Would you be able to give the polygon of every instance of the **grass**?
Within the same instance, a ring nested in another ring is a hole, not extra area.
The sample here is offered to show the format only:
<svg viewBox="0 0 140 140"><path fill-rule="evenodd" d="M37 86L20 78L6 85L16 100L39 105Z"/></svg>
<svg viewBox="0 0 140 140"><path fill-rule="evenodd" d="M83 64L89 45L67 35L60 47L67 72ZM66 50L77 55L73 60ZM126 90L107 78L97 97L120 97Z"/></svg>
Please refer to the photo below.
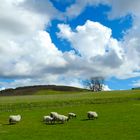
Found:
<svg viewBox="0 0 140 140"><path fill-rule="evenodd" d="M31 140L37 140L39 139L44 140L48 139L49 140L82 140L90 139L95 140L109 140L107 139L116 140L140 140L140 123L139 119L140 115L140 91L116 91L114 92L108 92L96 93L94 94L90 92L66 93L43 95L42 91L41 95L24 96L0 97L0 140L13 140L17 139L24 140L22 139ZM77 118L72 119L68 122L64 124L47 125L42 122L42 116L47 115L52 111L56 111L62 114L66 114L69 112L74 112L77 114ZM15 125L8 125L8 116L11 114L22 114L22 121ZM98 120L87 120L86 112L90 110L94 110L98 112L99 116Z"/></svg>
<svg viewBox="0 0 140 140"><path fill-rule="evenodd" d="M87 90L81 89L81 91L58 91L52 90L46 89L48 90L40 90L34 93L36 95L48 95L61 94L75 94L79 92L79 93L84 92L88 91Z"/></svg>

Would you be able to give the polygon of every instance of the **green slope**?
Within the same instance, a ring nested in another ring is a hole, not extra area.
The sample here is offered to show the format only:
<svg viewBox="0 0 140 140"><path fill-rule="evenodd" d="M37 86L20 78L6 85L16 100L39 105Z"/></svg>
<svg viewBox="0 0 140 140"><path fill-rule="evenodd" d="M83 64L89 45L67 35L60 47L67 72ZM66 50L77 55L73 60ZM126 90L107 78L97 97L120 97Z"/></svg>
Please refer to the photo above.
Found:
<svg viewBox="0 0 140 140"><path fill-rule="evenodd" d="M72 93L74 92L78 92L87 91L89 90L75 87L66 86L52 85L51 85L35 85L37 86L32 86L18 87L14 89L10 88L11 89L7 89L0 91L0 96L15 96L30 95L39 95L37 94L42 95L50 94L54 93L55 94L64 93L69 92L67 93L72 92Z"/></svg>
<svg viewBox="0 0 140 140"><path fill-rule="evenodd" d="M68 93L63 92L63 94L55 94L53 93L49 95L36 95L20 96L0 97L0 140L13 140L17 139L24 140L37 140L39 139L44 140L48 139L49 140L84 140L88 139L97 140L109 140L107 139L116 140L140 140L140 123L139 119L140 115L140 92L136 90L132 91L125 91L103 92L98 93L86 92L78 92L73 94L72 92ZM69 112L75 112L78 118L72 119L68 122L64 124L47 125L42 122L42 116L47 115L52 111L56 111L60 113L65 115ZM22 114L22 121L15 125L8 125L8 116L11 114ZM100 117L96 120L87 120L86 112L90 110L96 110Z"/></svg>

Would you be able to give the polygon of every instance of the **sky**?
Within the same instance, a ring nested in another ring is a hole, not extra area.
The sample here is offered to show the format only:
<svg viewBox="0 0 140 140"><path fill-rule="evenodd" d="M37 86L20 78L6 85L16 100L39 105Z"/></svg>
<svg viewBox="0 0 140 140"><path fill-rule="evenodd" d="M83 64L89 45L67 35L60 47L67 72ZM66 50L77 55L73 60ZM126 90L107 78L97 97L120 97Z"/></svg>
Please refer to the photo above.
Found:
<svg viewBox="0 0 140 140"><path fill-rule="evenodd" d="M79 87L84 87L84 81L93 77L105 77L104 90L123 90L130 89L134 87L140 87L140 23L140 0L134 0L132 1L124 0L65 0L5 0L0 0L0 89L11 88L34 85L65 85Z"/></svg>

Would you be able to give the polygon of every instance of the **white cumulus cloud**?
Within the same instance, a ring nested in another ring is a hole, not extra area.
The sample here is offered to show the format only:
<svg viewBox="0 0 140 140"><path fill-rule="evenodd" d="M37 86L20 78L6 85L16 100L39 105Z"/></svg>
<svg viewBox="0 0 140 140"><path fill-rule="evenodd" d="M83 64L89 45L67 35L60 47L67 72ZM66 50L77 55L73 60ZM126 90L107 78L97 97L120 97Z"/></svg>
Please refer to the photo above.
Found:
<svg viewBox="0 0 140 140"><path fill-rule="evenodd" d="M140 75L140 60L139 62L140 54L140 32L139 34L140 27L139 23L140 19L139 10L138 6L140 2L137 0L129 1L97 0L84 0L86 1L76 0L75 3L69 6L64 13L58 11L49 0L48 1L40 0L41 1L33 0L0 0L0 61L0 77L7 79L12 79L10 83L1 79L0 86L3 87L13 87L26 85L47 84L59 84L81 86L81 78L85 79L94 76L99 76L108 77L114 76L120 78L126 78ZM57 34L60 39L66 39L70 43L74 50L72 51L63 52L57 48L51 39L49 33L43 30L51 23L51 19L65 19L66 17L73 18L79 15L84 10L86 6L97 6L100 4L110 5L113 9L107 14L110 19L122 17L128 14L133 15L133 26L125 34L122 40L120 41L112 37L112 30L98 22L95 22L88 20L82 25L77 26L74 30L67 24L59 24L58 27L60 31ZM106 85L104 89L109 89Z"/></svg>
<svg viewBox="0 0 140 140"><path fill-rule="evenodd" d="M59 34L58 32L58 37L65 39L66 39L71 43L73 48L77 51L78 51L80 55L79 60L79 65L83 65L82 66L84 74L85 76L87 72L90 76L94 75L109 76L117 74L116 72L120 70L120 66L122 65L125 58L124 55L124 51L119 41L118 41L111 36L111 29L100 24L101 23L90 21L88 20L84 25L80 26L77 27L75 31L72 31L68 25L63 24L57 25L60 30ZM82 62L83 60L84 64Z"/></svg>
<svg viewBox="0 0 140 140"><path fill-rule="evenodd" d="M140 80L135 80L133 81L132 82L132 86L138 88L136 87L140 87Z"/></svg>

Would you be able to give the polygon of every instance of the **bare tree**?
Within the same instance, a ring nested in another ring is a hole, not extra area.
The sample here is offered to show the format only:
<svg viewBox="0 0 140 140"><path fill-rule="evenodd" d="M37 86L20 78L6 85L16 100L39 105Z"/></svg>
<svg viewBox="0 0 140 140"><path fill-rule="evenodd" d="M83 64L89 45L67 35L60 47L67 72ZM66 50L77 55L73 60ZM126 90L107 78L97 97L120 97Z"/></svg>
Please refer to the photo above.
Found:
<svg viewBox="0 0 140 140"><path fill-rule="evenodd" d="M93 77L91 78L89 79L91 80L87 80L86 84L91 90L95 92L102 91L103 90L104 78L102 77Z"/></svg>

